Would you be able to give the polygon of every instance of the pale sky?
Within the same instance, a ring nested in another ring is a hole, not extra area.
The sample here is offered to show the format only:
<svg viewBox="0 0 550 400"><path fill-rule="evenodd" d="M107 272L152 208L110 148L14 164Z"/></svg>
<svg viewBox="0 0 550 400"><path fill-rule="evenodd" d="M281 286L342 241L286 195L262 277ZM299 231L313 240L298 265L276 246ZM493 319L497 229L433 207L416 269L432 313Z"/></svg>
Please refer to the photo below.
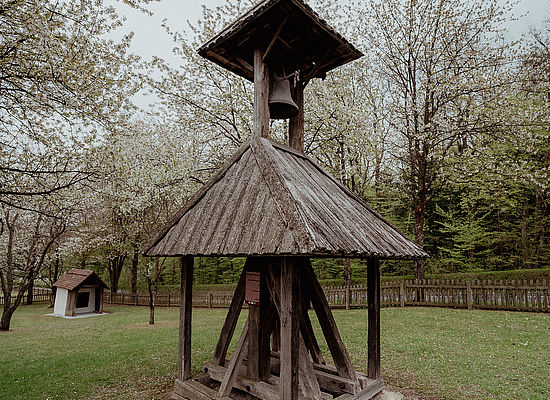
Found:
<svg viewBox="0 0 550 400"><path fill-rule="evenodd" d="M145 15L118 3L117 8L120 14L127 18L124 28L121 28L120 34L133 31L134 35L132 46L132 51L145 59L149 59L154 55L163 58L175 67L181 63L180 59L172 54L173 44L171 37L169 37L161 26L163 19L167 19L168 24L172 30L180 32L189 32L187 21L195 24L202 14L202 5L212 8L224 4L226 0L162 0L156 3L151 4L148 8L153 12L153 16ZM519 0L514 9L514 14L518 17L518 21L511 21L506 26L510 39L518 39L523 33L527 33L531 27L538 28L542 27L543 22L550 19L550 0ZM136 100L139 105L144 106L152 99L142 98ZM504 3L507 0L500 0Z"/></svg>

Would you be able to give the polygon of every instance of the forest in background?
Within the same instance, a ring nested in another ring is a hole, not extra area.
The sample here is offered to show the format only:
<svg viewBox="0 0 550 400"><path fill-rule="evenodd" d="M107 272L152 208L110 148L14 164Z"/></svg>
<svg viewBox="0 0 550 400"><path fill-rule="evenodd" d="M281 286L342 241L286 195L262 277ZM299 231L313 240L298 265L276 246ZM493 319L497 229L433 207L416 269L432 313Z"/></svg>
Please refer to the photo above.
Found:
<svg viewBox="0 0 550 400"><path fill-rule="evenodd" d="M191 34L165 29L182 64L177 70L159 58L145 60L130 52L131 34L116 42L107 36L125 23L113 8L99 1L61 2L31 0L5 2L0 9L0 117L0 274L3 296L9 299L1 317L3 328L24 296L34 285L49 286L64 272L73 267L95 269L115 292L119 287L133 292L144 286L154 293L160 284L177 284L178 261L141 258L140 249L252 133L252 84L198 56L196 49L256 2L228 0L224 6L204 10L202 19L191 27ZM331 25L366 55L330 73L324 80L311 81L305 91L305 152L430 254L426 262L385 261L382 266L383 275L415 275L540 268L550 267L549 211L550 153L550 23L516 42L506 41L503 30L511 8L496 0L474 1L444 0L339 2L335 0L317 0L307 2ZM242 268L243 259L199 258L196 283L231 283ZM322 280L360 274L361 261L318 259L314 264ZM133 104L135 94L148 91L157 102L146 111ZM286 139L287 123L273 120L270 135L283 143ZM122 0L127 4L146 13L149 1Z"/></svg>

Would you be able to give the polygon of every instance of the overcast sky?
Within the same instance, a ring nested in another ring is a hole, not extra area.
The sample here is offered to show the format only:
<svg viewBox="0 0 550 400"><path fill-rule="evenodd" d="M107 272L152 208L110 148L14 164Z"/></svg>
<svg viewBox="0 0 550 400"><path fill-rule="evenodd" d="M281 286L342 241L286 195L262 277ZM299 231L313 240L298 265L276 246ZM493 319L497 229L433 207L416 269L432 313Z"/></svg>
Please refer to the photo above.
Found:
<svg viewBox="0 0 550 400"><path fill-rule="evenodd" d="M153 12L153 16L144 15L126 6L118 5L119 13L127 18L125 25L118 33L121 35L130 31L135 33L131 50L148 60L154 55L161 57L176 67L182 61L172 54L173 42L161 26L162 20L167 18L167 22L171 29L180 32L189 32L187 21L195 24L202 14L202 6L213 7L224 4L226 0L162 0L157 3L151 4L148 8ZM520 0L514 9L514 14L520 18L507 24L508 35L513 39L519 38L523 33L527 33L530 27L540 28L545 20L550 19L550 0ZM136 99L140 105L144 106L152 99Z"/></svg>

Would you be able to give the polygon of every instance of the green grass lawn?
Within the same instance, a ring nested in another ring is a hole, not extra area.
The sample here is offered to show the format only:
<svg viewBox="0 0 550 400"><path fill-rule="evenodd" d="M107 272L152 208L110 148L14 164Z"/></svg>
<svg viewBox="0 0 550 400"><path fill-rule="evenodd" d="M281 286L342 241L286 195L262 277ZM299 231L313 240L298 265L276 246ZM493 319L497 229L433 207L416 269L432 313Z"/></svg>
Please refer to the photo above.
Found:
<svg viewBox="0 0 550 400"><path fill-rule="evenodd" d="M177 332L178 309L157 309L157 325L148 326L148 308L122 307L106 307L110 314L101 317L67 320L44 315L52 311L40 306L20 306L13 318L11 332L0 332L0 399L168 399L176 372ZM419 398L436 399L550 399L550 315L491 311L474 311L432 308L388 308L382 310L382 372L384 380L394 387L412 390ZM192 347L193 363L196 371L211 355L227 310L194 310ZM366 370L366 310L334 311L342 335L357 369ZM328 357L326 346L322 343L322 347Z"/></svg>

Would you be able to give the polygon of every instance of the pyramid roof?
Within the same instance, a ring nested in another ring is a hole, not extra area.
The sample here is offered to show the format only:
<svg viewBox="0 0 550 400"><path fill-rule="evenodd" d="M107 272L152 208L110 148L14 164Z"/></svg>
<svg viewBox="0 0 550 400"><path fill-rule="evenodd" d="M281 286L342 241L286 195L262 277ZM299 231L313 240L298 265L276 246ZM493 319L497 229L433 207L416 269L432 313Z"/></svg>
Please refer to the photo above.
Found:
<svg viewBox="0 0 550 400"><path fill-rule="evenodd" d="M405 259L426 258L427 254L415 243L407 238L357 196L332 177L310 158L291 148L271 140L255 136L244 144L230 160L196 193L164 229L143 248L145 256L243 256L266 255L300 255L366 257Z"/></svg>
<svg viewBox="0 0 550 400"><path fill-rule="evenodd" d="M269 50L268 61L277 64L284 60L289 72L291 67L300 71L301 78L306 81L318 77L324 77L328 71L364 55L330 26L310 7L301 0L263 0L228 26L202 46L198 51L200 55L245 78L253 81L254 73L253 49L257 46L268 46Z"/></svg>

